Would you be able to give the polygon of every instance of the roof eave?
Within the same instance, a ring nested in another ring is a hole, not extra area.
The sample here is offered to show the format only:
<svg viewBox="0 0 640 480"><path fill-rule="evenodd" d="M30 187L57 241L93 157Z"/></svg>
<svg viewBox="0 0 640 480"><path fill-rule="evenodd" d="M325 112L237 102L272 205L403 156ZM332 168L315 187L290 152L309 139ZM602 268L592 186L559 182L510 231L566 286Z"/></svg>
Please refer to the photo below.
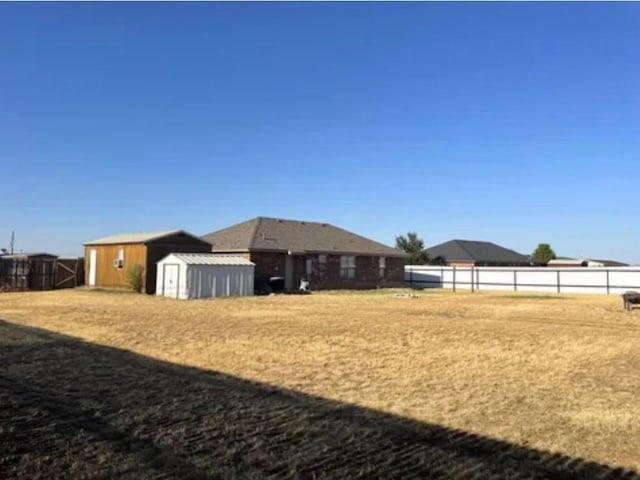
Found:
<svg viewBox="0 0 640 480"><path fill-rule="evenodd" d="M229 249L213 249L212 252L241 252L258 253L262 252L271 253L282 253L286 254L290 251L295 255L315 254L336 255L374 256L407 258L409 256L402 252L370 252L360 251L338 250L328 250L316 249L296 250L273 248L275 249L263 248L250 248L248 249L239 250Z"/></svg>

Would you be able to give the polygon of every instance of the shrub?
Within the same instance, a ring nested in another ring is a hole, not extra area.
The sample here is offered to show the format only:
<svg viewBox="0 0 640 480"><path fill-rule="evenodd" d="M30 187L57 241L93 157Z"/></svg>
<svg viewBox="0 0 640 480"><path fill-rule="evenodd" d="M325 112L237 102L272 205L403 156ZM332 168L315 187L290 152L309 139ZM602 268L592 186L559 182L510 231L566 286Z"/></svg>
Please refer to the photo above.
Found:
<svg viewBox="0 0 640 480"><path fill-rule="evenodd" d="M128 267L126 274L127 276L127 281L131 289L139 294L142 290L143 282L143 275L144 269L139 263L135 263Z"/></svg>

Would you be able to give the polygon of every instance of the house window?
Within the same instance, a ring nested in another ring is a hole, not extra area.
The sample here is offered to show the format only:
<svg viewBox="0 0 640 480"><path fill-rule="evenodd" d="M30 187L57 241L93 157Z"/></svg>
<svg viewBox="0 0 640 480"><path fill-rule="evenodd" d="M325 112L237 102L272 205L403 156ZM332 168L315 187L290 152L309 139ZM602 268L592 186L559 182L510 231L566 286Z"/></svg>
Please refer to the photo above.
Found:
<svg viewBox="0 0 640 480"><path fill-rule="evenodd" d="M355 278L356 266L356 256L340 256L340 272L341 278L350 279Z"/></svg>
<svg viewBox="0 0 640 480"><path fill-rule="evenodd" d="M307 259L306 262L306 270L307 280L312 274L312 259Z"/></svg>
<svg viewBox="0 0 640 480"><path fill-rule="evenodd" d="M380 278L384 278L385 275L386 261L385 257L379 257L379 276Z"/></svg>
<svg viewBox="0 0 640 480"><path fill-rule="evenodd" d="M327 255L318 255L318 267L320 270L324 270L326 269L327 259Z"/></svg>

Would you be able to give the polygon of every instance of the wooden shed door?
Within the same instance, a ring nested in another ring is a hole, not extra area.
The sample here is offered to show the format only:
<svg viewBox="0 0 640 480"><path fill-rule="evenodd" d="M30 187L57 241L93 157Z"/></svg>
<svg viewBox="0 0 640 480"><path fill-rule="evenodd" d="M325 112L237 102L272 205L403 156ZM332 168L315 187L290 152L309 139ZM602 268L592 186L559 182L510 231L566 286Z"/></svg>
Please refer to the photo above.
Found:
<svg viewBox="0 0 640 480"><path fill-rule="evenodd" d="M166 296L178 298L179 290L179 265L175 264L164 264L163 266L164 270L163 275L163 295Z"/></svg>

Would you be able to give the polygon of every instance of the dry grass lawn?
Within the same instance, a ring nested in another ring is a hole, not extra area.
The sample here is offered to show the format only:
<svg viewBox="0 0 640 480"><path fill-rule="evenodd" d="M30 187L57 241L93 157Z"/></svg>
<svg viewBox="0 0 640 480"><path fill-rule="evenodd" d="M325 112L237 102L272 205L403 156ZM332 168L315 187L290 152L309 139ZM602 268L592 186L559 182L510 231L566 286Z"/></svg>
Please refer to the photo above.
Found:
<svg viewBox="0 0 640 480"><path fill-rule="evenodd" d="M306 296L280 296L208 300L187 302L132 294L76 290L0 295L0 319L18 324L34 326L175 363L220 371L232 375L505 440L512 443L640 470L640 311L624 312L619 297L484 293L420 292L418 298L397 298L390 290L371 293L317 293Z"/></svg>

